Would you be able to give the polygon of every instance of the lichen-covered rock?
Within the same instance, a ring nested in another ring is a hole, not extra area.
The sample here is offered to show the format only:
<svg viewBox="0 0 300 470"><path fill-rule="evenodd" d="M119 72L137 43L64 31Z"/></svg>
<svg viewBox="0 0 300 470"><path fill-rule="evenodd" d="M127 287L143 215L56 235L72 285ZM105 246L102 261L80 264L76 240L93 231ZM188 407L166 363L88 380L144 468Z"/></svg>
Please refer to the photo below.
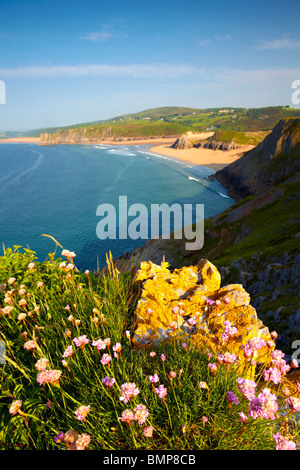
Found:
<svg viewBox="0 0 300 470"><path fill-rule="evenodd" d="M247 363L244 353L244 346L251 338L260 338L266 342L272 340L269 331L258 318L256 311L250 304L250 297L241 284L234 284L221 287L221 276L215 266L205 259L201 259L197 265L176 269L172 272L168 271L167 263L163 263L159 266L149 262L143 262L134 277L134 281L141 284L141 295L135 311L136 328L133 338L133 344L135 348L151 348L163 341L171 341L175 338L181 338L183 342L188 342L189 347L202 348L213 354L223 354L227 351L236 355L242 367ZM270 350L265 346L256 352L256 360L263 363L269 355ZM238 330L229 340L224 335L224 322L228 322Z"/></svg>

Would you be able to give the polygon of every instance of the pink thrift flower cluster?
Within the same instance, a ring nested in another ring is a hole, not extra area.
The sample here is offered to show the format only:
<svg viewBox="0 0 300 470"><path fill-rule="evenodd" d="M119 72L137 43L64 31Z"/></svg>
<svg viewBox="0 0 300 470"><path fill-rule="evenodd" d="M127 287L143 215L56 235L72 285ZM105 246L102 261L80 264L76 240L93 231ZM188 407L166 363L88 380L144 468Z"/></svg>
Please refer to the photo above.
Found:
<svg viewBox="0 0 300 470"><path fill-rule="evenodd" d="M227 352L223 354L222 354L217 357L217 361L220 363L223 363L231 365L232 364L236 361L237 357L235 354L232 354L228 352Z"/></svg>
<svg viewBox="0 0 300 470"><path fill-rule="evenodd" d="M59 370L51 370L51 369L47 371L43 371L38 374L37 379L38 383L41 385L45 383L51 383L49 384L59 383L59 380L62 372Z"/></svg>
<svg viewBox="0 0 300 470"><path fill-rule="evenodd" d="M224 327L224 331L221 337L223 341L223 342L227 342L230 338L236 334L237 334L238 331L236 327L232 326L231 322L227 321L224 321L223 323Z"/></svg>
<svg viewBox="0 0 300 470"><path fill-rule="evenodd" d="M275 394L272 394L269 388L264 388L257 397L250 398L249 405L249 415L255 419L260 418L264 418L273 420L276 418L276 414L278 410L277 398Z"/></svg>
<svg viewBox="0 0 300 470"><path fill-rule="evenodd" d="M271 361L273 365L279 369L282 375L285 375L290 369L290 367L283 358L284 358L285 354L281 351L279 350L275 350L271 352L271 356L272 360Z"/></svg>
<svg viewBox="0 0 300 470"><path fill-rule="evenodd" d="M249 379L245 379L240 377L240 378L237 379L238 388L242 395L249 399L252 399L255 395L255 389L257 385L256 382L253 381Z"/></svg>
<svg viewBox="0 0 300 470"><path fill-rule="evenodd" d="M253 338L249 340L248 341L244 348L244 354L245 358L249 360L254 356L256 351L259 350L266 345L265 341L260 338Z"/></svg>
<svg viewBox="0 0 300 470"><path fill-rule="evenodd" d="M163 399L164 399L164 398L167 394L167 388L163 385L159 385L156 389L155 387L155 391L160 398Z"/></svg>
<svg viewBox="0 0 300 470"><path fill-rule="evenodd" d="M276 444L276 450L296 450L296 445L293 441L285 439L278 431L274 436L273 434L273 438Z"/></svg>
<svg viewBox="0 0 300 470"><path fill-rule="evenodd" d="M127 409L123 411L120 418L119 419L123 422L127 423L132 426L132 422L136 421L137 423L141 425L145 423L149 415L149 411L145 405L141 404L142 405L137 405L134 411ZM147 437L152 437L153 432L153 428L152 426L148 426L144 428L144 436Z"/></svg>
<svg viewBox="0 0 300 470"><path fill-rule="evenodd" d="M89 434L85 433L79 434L75 431L71 429L65 433L64 434L61 430L58 435L54 437L54 441L57 443L62 443L66 444L67 448L70 450L86 450L89 444L90 444L91 438Z"/></svg>
<svg viewBox="0 0 300 470"><path fill-rule="evenodd" d="M73 341L77 347L81 347L82 348L87 344L89 343L89 339L85 336L87 335L83 335L79 337L73 339Z"/></svg>
<svg viewBox="0 0 300 470"><path fill-rule="evenodd" d="M114 385L115 381L115 379L113 378L109 378L107 375L106 377L102 379L102 383L108 388L112 387Z"/></svg>
<svg viewBox="0 0 300 470"><path fill-rule="evenodd" d="M89 405L87 406L82 405L75 411L75 415L77 419L81 421L85 420L86 417L90 410L90 406Z"/></svg>
<svg viewBox="0 0 300 470"><path fill-rule="evenodd" d="M121 385L121 390L122 394L120 398L120 400L126 402L124 403L128 403L131 399L132 397L137 396L140 392L135 383L125 383Z"/></svg>

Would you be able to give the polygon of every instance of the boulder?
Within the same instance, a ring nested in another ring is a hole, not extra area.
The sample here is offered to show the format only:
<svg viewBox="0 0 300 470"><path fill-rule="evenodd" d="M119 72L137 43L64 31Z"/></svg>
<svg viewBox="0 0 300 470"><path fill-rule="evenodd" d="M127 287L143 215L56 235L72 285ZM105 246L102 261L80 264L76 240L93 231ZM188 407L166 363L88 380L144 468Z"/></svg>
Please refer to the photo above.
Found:
<svg viewBox="0 0 300 470"><path fill-rule="evenodd" d="M250 305L250 297L241 284L233 284L221 287L221 275L215 266L206 259L200 259L197 265L175 269L172 273L168 268L168 263L154 264L150 261L141 263L140 268L135 274L133 280L139 285L141 292L135 311L135 322L136 326L132 341L135 349L143 348L150 349L165 341L170 342L177 338L187 343L190 347L207 351L214 355L229 352L237 356L240 367L253 371L244 355L244 346L251 338L260 338L266 342L272 340L270 333L258 317L255 308ZM224 321L230 322L231 326L237 328L237 333L231 337L229 342L224 341ZM265 346L257 351L256 362L264 362L269 355L269 348Z"/></svg>

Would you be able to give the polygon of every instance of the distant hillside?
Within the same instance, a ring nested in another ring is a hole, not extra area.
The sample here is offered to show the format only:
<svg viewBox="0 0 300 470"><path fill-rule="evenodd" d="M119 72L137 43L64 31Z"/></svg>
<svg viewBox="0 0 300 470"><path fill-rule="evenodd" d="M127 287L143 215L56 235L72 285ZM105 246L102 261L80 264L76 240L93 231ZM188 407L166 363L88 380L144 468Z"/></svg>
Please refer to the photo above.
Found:
<svg viewBox="0 0 300 470"><path fill-rule="evenodd" d="M156 137L158 129L157 125L164 122L178 126L173 127L174 132L168 129L167 134L173 133L177 135L181 134L187 130L195 132L212 131L216 132L221 131L249 132L270 131L280 119L287 117L293 117L300 116L300 109L292 109L287 106L278 106L248 109L227 107L228 108L208 108L202 109L186 107L166 106L167 107L153 108L136 113L129 113L109 119L83 123L73 124L68 126L36 129L24 132L20 131L16 132L3 132L0 136L1 138L16 137L37 137L41 134L55 134L59 132L66 132L71 129L81 132L83 129L87 129L92 138L100 136L104 128L108 129L109 127L123 125L122 130L115 128L115 137L127 136L132 137L151 136L152 131ZM152 128L153 123L157 123L155 129ZM142 124L142 128L138 126L134 126L134 124Z"/></svg>
<svg viewBox="0 0 300 470"><path fill-rule="evenodd" d="M111 125L100 124L87 127L81 127L69 129L63 129L52 134L48 133L42 133L40 141L41 145L60 144L80 144L98 142L110 140L111 141L121 141L125 139L129 139L132 140L140 138L165 137L175 137L179 134L186 132L189 128L183 125L184 124L158 121L154 122L142 121L132 121L134 122L124 123L119 122L110 124Z"/></svg>

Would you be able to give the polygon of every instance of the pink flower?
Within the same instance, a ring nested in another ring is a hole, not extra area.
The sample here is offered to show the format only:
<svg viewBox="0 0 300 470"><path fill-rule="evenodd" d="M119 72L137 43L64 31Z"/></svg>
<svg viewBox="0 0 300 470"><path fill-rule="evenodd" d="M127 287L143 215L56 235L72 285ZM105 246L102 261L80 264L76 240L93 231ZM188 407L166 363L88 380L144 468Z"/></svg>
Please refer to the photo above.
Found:
<svg viewBox="0 0 300 470"><path fill-rule="evenodd" d="M27 350L31 351L34 350L37 346L34 340L30 340L28 341L24 344L24 348Z"/></svg>
<svg viewBox="0 0 300 470"><path fill-rule="evenodd" d="M251 379L238 378L237 381L239 391L246 397L249 399L253 398L255 393L255 389L257 385L254 381L250 380Z"/></svg>
<svg viewBox="0 0 300 470"><path fill-rule="evenodd" d="M161 360L164 362L166 360L166 356L163 354L161 354Z"/></svg>
<svg viewBox="0 0 300 470"><path fill-rule="evenodd" d="M135 418L133 411L127 409L123 411L120 418L119 419L123 422L128 422L126 423L131 424L131 420L132 422Z"/></svg>
<svg viewBox="0 0 300 470"><path fill-rule="evenodd" d="M170 371L169 374L170 379L172 379L176 377L176 372L174 371Z"/></svg>
<svg viewBox="0 0 300 470"><path fill-rule="evenodd" d="M53 370L49 369L51 370L40 372L37 377L37 380L39 383L41 385L45 383L55 384L55 383L59 384L59 380L62 372L59 370Z"/></svg>
<svg viewBox="0 0 300 470"><path fill-rule="evenodd" d="M208 421L208 418L205 416L202 417L202 422L205 423Z"/></svg>
<svg viewBox="0 0 300 470"><path fill-rule="evenodd" d="M109 365L109 363L112 359L110 355L105 353L105 355L104 353L101 359L101 363L104 365Z"/></svg>
<svg viewBox="0 0 300 470"><path fill-rule="evenodd" d="M217 369L217 367L216 363L209 363L208 366L213 373L215 374L215 373Z"/></svg>
<svg viewBox="0 0 300 470"><path fill-rule="evenodd" d="M188 321L187 321L190 326L192 326L196 325L196 321L192 318L189 318Z"/></svg>
<svg viewBox="0 0 300 470"><path fill-rule="evenodd" d="M84 335L77 338L74 338L73 341L77 347L81 347L83 350L84 345L88 344L89 343L89 339L85 336L87 335Z"/></svg>
<svg viewBox="0 0 300 470"><path fill-rule="evenodd" d="M281 436L279 432L277 432L273 437L276 444L276 450L296 450L296 444L292 441L290 441Z"/></svg>
<svg viewBox="0 0 300 470"><path fill-rule="evenodd" d="M226 305L229 304L230 300L226 297L225 296L222 300Z"/></svg>
<svg viewBox="0 0 300 470"><path fill-rule="evenodd" d="M224 332L221 337L224 342L228 341L230 337L234 336L238 331L236 327L232 327L231 324L232 323L228 321L224 321L223 323L224 327Z"/></svg>
<svg viewBox="0 0 300 470"><path fill-rule="evenodd" d="M205 389L209 389L209 388L206 382L204 381L200 381L199 386L201 388Z"/></svg>
<svg viewBox="0 0 300 470"><path fill-rule="evenodd" d="M121 352L122 347L120 343L118 341L113 347L113 351L117 352Z"/></svg>
<svg viewBox="0 0 300 470"><path fill-rule="evenodd" d="M72 357L74 350L73 352L72 345L71 345L67 347L62 356L63 357Z"/></svg>
<svg viewBox="0 0 300 470"><path fill-rule="evenodd" d="M299 399L295 397L291 397L286 400L287 405L290 407L291 411L291 412L296 411L300 411L300 399Z"/></svg>
<svg viewBox="0 0 300 470"><path fill-rule="evenodd" d="M133 397L139 394L140 392L138 388L136 387L135 383L125 383L121 385L121 390L122 394L120 398L120 400L125 402L126 404Z"/></svg>
<svg viewBox="0 0 300 470"><path fill-rule="evenodd" d="M157 389L156 387L155 390L158 396L162 399L164 399L164 398L167 394L167 388L164 387L164 385L160 385Z"/></svg>
<svg viewBox="0 0 300 470"><path fill-rule="evenodd" d="M114 385L115 381L115 379L113 378L109 378L107 375L106 377L102 379L102 383L108 388L112 387Z"/></svg>
<svg viewBox="0 0 300 470"><path fill-rule="evenodd" d="M145 405L139 405L135 408L135 412L134 419L140 424L141 424L145 423L149 414L149 412L146 407Z"/></svg>
<svg viewBox="0 0 300 470"><path fill-rule="evenodd" d="M242 412L239 413L239 415L241 420L245 425L248 421L248 417Z"/></svg>
<svg viewBox="0 0 300 470"><path fill-rule="evenodd" d="M22 404L22 400L16 400L11 404L9 409L9 413L13 415L13 416L18 413L21 408Z"/></svg>
<svg viewBox="0 0 300 470"><path fill-rule="evenodd" d="M156 356L156 352L151 352L149 353L150 357L154 358Z"/></svg>
<svg viewBox="0 0 300 470"><path fill-rule="evenodd" d="M276 395L271 393L270 389L264 388L260 394L256 397L251 398L249 405L249 415L255 419L259 418L259 417L273 420L276 418L276 414L278 410L277 399Z"/></svg>
<svg viewBox="0 0 300 470"><path fill-rule="evenodd" d="M39 371L44 371L46 370L49 363L48 359L44 358L39 359L36 363L35 366L35 368Z"/></svg>
<svg viewBox="0 0 300 470"><path fill-rule="evenodd" d="M211 299L206 299L206 304L210 306L214 305L215 303L215 301Z"/></svg>
<svg viewBox="0 0 300 470"><path fill-rule="evenodd" d="M95 346L99 352L99 350L104 350L106 348L106 344L103 340L99 339L97 340L96 340L92 342L92 346Z"/></svg>
<svg viewBox="0 0 300 470"><path fill-rule="evenodd" d="M82 405L75 411L76 418L81 421L85 420L86 417L90 410L90 406L86 406Z"/></svg>
<svg viewBox="0 0 300 470"><path fill-rule="evenodd" d="M160 380L157 374L152 375L154 376L150 375L149 378L150 382L152 383L156 383Z"/></svg>
<svg viewBox="0 0 300 470"><path fill-rule="evenodd" d="M272 367L263 371L263 376L265 381L272 381L276 384L279 384L281 381L281 374L280 370L275 367Z"/></svg>
<svg viewBox="0 0 300 470"><path fill-rule="evenodd" d="M81 434L80 434L76 440L75 444L76 448L76 450L86 450L86 449L89 444L91 440L91 438L89 434L85 433Z"/></svg>
<svg viewBox="0 0 300 470"><path fill-rule="evenodd" d="M63 432L61 431L60 430L59 434L54 437L54 441L57 443L64 442L64 438L65 436Z"/></svg>
<svg viewBox="0 0 300 470"><path fill-rule="evenodd" d="M282 351L278 350L271 351L272 363L275 367L279 368L282 374L285 375L290 369L290 367L283 358L285 355Z"/></svg>
<svg viewBox="0 0 300 470"><path fill-rule="evenodd" d="M298 363L297 359L293 359L291 362L290 367L293 368L298 368Z"/></svg>
<svg viewBox="0 0 300 470"><path fill-rule="evenodd" d="M226 400L230 403L239 404L239 400L238 399L234 393L230 391L227 391L226 394Z"/></svg>
<svg viewBox="0 0 300 470"><path fill-rule="evenodd" d="M151 437L152 437L153 433L153 428L152 426L149 426L145 427L143 432L144 436L148 438Z"/></svg>
<svg viewBox="0 0 300 470"><path fill-rule="evenodd" d="M232 354L231 354L228 352L226 352L226 353L217 357L218 362L223 363L229 364L233 364L237 358L236 355Z"/></svg>

